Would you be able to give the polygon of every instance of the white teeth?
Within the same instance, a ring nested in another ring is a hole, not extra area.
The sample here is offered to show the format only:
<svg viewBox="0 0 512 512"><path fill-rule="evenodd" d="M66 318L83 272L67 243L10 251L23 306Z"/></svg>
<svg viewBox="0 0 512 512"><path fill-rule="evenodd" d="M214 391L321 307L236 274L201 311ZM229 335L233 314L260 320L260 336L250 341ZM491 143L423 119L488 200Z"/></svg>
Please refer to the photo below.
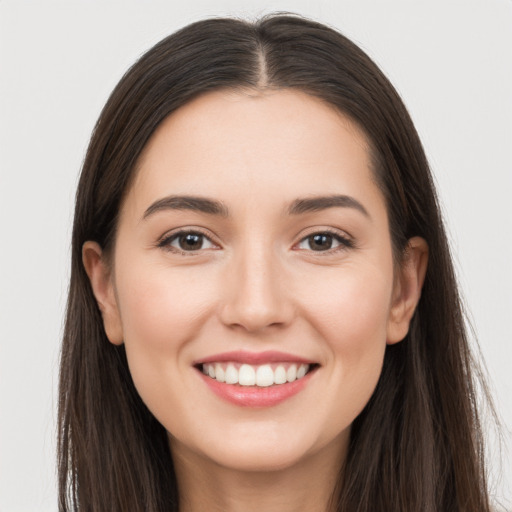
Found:
<svg viewBox="0 0 512 512"><path fill-rule="evenodd" d="M287 380L286 375L286 371L284 367L280 365L276 369L274 373L274 383L277 384L283 384L288 381Z"/></svg>
<svg viewBox="0 0 512 512"><path fill-rule="evenodd" d="M298 369L297 371L296 378L299 379L305 376L307 370L305 365L301 365Z"/></svg>
<svg viewBox="0 0 512 512"><path fill-rule="evenodd" d="M239 370L239 384L243 386L254 386L256 383L256 375L255 371L251 365L243 364Z"/></svg>
<svg viewBox="0 0 512 512"><path fill-rule="evenodd" d="M288 382L292 382L296 380L297 374L297 366L295 365L291 365L288 369L286 373L287 380Z"/></svg>
<svg viewBox="0 0 512 512"><path fill-rule="evenodd" d="M218 362L215 366L215 374L213 378L220 382L225 382L225 374L224 370L220 364Z"/></svg>
<svg viewBox="0 0 512 512"><path fill-rule="evenodd" d="M309 369L309 364L280 364L276 366L269 364L254 366L247 364L243 364L239 366L234 363L229 363L225 364L219 363L208 363L202 365L202 370L204 374L220 382L224 382L228 384L238 384L242 386L251 386L266 387L283 384L303 378L307 373Z"/></svg>
<svg viewBox="0 0 512 512"><path fill-rule="evenodd" d="M270 386L274 384L274 373L270 365L264 365L258 367L256 373L256 385L262 387L266 387Z"/></svg>
<svg viewBox="0 0 512 512"><path fill-rule="evenodd" d="M225 382L228 384L238 384L239 376L238 371L233 364L229 363L227 366L225 374Z"/></svg>

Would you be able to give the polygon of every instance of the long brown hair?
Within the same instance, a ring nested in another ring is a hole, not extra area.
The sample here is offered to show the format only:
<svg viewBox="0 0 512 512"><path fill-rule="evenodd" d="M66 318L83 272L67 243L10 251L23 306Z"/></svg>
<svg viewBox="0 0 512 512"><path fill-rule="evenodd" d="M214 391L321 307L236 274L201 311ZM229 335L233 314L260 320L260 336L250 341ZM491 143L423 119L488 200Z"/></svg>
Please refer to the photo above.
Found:
<svg viewBox="0 0 512 512"><path fill-rule="evenodd" d="M61 511L177 511L177 487L165 429L146 408L136 391L128 369L124 348L109 343L81 260L82 243L95 239L107 253L114 245L119 207L136 171L138 158L153 132L165 118L200 94L224 88L297 88L326 102L354 120L365 132L371 145L374 175L387 201L393 247L398 263L410 237L422 236L429 245L429 265L421 298L405 341L387 347L381 377L370 401L352 425L349 451L334 499L336 510L347 512L426 512L489 511L480 425L476 401L475 378L453 267L428 164L415 128L396 91L369 57L343 35L321 24L292 15L272 15L253 23L232 19L211 19L194 23L161 41L138 60L117 85L99 117L85 159L77 193L73 232L71 278L62 353L60 380L58 457Z"/></svg>

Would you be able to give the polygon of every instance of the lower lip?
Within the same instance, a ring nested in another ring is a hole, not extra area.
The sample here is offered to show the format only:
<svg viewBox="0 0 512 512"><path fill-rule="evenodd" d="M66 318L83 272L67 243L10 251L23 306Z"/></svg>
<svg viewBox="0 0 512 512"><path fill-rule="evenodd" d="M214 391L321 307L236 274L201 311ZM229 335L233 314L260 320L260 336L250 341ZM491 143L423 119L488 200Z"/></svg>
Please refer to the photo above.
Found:
<svg viewBox="0 0 512 512"><path fill-rule="evenodd" d="M313 372L309 372L307 375L293 382L265 387L249 386L244 386L222 383L210 377L200 373L200 375L208 387L219 397L238 406L258 408L269 407L277 405L297 394L306 386L310 379Z"/></svg>

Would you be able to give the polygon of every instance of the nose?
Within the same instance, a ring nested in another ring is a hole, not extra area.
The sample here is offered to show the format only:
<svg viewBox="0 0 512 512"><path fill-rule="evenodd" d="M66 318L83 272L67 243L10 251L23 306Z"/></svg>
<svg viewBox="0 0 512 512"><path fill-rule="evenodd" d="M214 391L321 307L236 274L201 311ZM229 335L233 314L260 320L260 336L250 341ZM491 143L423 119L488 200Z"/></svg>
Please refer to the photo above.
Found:
<svg viewBox="0 0 512 512"><path fill-rule="evenodd" d="M295 312L292 299L289 295L290 286L286 281L286 273L275 254L270 250L256 250L249 248L235 256L227 268L224 283L223 298L220 310L220 316L222 323L232 328L240 328L252 333L260 332L271 327L278 328L287 326L293 319Z"/></svg>

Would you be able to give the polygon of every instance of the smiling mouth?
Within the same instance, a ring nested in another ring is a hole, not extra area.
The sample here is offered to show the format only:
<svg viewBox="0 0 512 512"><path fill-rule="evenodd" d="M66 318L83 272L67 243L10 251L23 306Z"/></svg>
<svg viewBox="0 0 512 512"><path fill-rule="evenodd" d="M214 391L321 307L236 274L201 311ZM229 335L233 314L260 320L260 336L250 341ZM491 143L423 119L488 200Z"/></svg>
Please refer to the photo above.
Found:
<svg viewBox="0 0 512 512"><path fill-rule="evenodd" d="M294 382L303 378L309 373L315 369L318 365L314 364L294 363L273 363L257 365L246 364L242 364L234 362L213 362L200 364L196 367L204 374L217 382L222 383L247 387L262 387L279 386L285 384Z"/></svg>

